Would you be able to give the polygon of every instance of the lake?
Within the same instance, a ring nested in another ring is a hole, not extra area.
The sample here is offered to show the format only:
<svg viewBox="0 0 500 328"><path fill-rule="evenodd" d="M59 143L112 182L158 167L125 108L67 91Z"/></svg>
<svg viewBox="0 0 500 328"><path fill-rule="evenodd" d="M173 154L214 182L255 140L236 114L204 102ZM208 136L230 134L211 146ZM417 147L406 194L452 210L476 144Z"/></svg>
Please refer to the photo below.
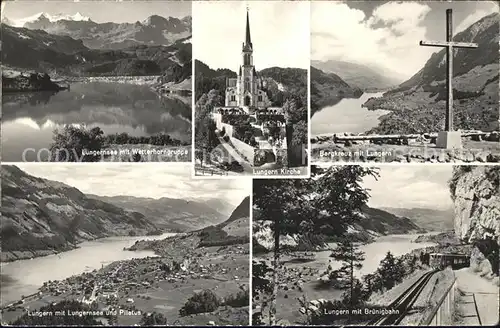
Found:
<svg viewBox="0 0 500 328"><path fill-rule="evenodd" d="M363 262L363 267L355 272L358 277L375 272L379 266L380 262L386 255L389 250L395 257L397 257L409 253L413 250L437 245L433 243L417 243L413 241L418 237L426 234L409 234L407 235L388 235L377 238L374 242L360 246L358 250L364 252L365 259ZM317 253L317 260L324 263L327 267L330 258L331 251L325 251ZM332 262L332 268L335 269L340 268L341 264L338 262Z"/></svg>
<svg viewBox="0 0 500 328"><path fill-rule="evenodd" d="M26 152L26 161L35 161L37 152L42 149L49 148L52 141L54 129L67 125L79 125L84 124L89 127L99 126L107 134L121 133L125 132L132 136L149 136L161 133L169 134L173 138L190 143L191 139L191 106L177 99L160 96L147 85L132 83L102 82L96 81L90 82L82 82L72 83L70 90L55 92L12 93L3 95L2 104L2 160L8 162L23 161L23 152L27 149L34 149ZM40 153L48 156L46 151ZM41 158L44 162L48 158Z"/></svg>
<svg viewBox="0 0 500 328"><path fill-rule="evenodd" d="M361 107L370 97L380 97L384 94L381 92L378 93L364 93L359 99L349 98L345 98L335 105L326 107L315 113L311 119L311 136L318 136L328 134L349 132L347 133L363 133L377 126L379 122L379 117L389 112L382 110L371 111Z"/></svg>
<svg viewBox="0 0 500 328"><path fill-rule="evenodd" d="M147 240L162 239L176 234L172 233L167 233L158 236L110 237L84 242L78 245L80 248L58 254L44 257L40 257L29 260L21 260L13 262L1 263L1 304L4 305L20 299L22 295L27 295L35 293L47 280L61 280L71 276L94 270L115 261L137 258L142 258L156 255L151 251L126 251L122 248L132 246L137 240Z"/></svg>

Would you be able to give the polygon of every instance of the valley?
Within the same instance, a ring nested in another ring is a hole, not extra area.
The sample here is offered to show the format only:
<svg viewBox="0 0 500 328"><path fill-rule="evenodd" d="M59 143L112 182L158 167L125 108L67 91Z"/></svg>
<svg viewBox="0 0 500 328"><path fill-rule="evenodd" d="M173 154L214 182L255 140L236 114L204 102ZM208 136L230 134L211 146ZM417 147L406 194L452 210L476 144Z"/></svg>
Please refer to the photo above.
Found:
<svg viewBox="0 0 500 328"><path fill-rule="evenodd" d="M243 325L248 323L249 242L250 238L249 196L237 206L225 199L211 199L208 203L193 199L153 198L124 196L99 196L81 191L64 183L31 176L15 166L2 166L2 246L2 324L30 324L107 323L111 325L146 325L152 322L167 324L189 324L206 325L212 322ZM202 310L192 304L200 294L213 296L213 302L205 305ZM42 316L35 313L54 312L56 308L61 308L63 316ZM70 313L85 311L90 315L79 319ZM43 227L34 232L33 223ZM53 273L54 267L60 267L58 271Z"/></svg>
<svg viewBox="0 0 500 328"><path fill-rule="evenodd" d="M398 65L388 68L385 74L379 67L383 62L365 58L366 64L358 63L358 53L354 54L352 62L338 59L339 54L312 60L311 81L311 113L317 117L312 126L314 133L311 141L313 145L312 154L318 162L388 162L445 163L478 162L497 163L500 159L498 94L498 26L499 14L493 10L485 12L473 22L469 22L454 35L453 41L478 44L476 49L458 48L454 50L452 86L453 130L461 132L460 145L456 150L443 148L437 141L438 132L445 130L446 94L446 49L439 49L427 55L421 67L405 79L399 79L393 71ZM417 52L423 48L416 39L395 52L404 48L409 52ZM340 156L322 156L329 152L343 152L354 155ZM374 151L389 154L389 156L370 156ZM398 68L403 72L406 66L401 63ZM360 98L363 93L370 93L370 97ZM361 90L357 95L351 91L357 88ZM438 11L445 18L445 9ZM382 56L393 56L388 52ZM381 54L386 51L381 47Z"/></svg>

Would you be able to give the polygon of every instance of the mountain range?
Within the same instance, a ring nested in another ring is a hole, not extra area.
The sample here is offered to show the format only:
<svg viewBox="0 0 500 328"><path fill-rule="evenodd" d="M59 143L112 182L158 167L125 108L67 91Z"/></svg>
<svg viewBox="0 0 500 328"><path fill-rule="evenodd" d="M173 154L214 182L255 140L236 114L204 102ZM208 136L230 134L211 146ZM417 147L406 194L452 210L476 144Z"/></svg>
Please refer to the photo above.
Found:
<svg viewBox="0 0 500 328"><path fill-rule="evenodd" d="M166 19L159 16L152 16L143 22L121 24L111 23L99 24L89 21L58 20L53 22L42 14L39 19L48 21L46 30L12 26L2 23L2 66L20 71L27 70L41 71L50 75L69 76L126 76L163 75L162 83L172 82L177 83L189 78L191 74L191 18L187 17L177 23L176 18ZM32 27L38 20L24 24ZM95 32L100 36L92 36ZM100 31L107 28L106 32Z"/></svg>
<svg viewBox="0 0 500 328"><path fill-rule="evenodd" d="M188 254L190 249L205 247L220 247L235 246L239 248L241 245L249 243L250 239L250 197L245 197L240 204L232 212L229 218L217 224L208 226L200 229L180 234L160 240L141 240L136 242L129 250L137 251L138 250L151 250L161 256L171 256L177 252L180 244L183 252Z"/></svg>
<svg viewBox="0 0 500 328"><path fill-rule="evenodd" d="M178 40L188 38L191 34L191 16L187 16L183 18L169 17L165 18L158 15L153 15L142 21L138 21L133 23L115 23L111 22L101 23L97 23L79 13L72 15L52 15L45 13L40 13L27 18L19 20L19 24L8 19L4 20L4 24L10 23L15 25L33 30L42 30L55 35L68 36L74 39L82 40L85 46L92 49L122 49L142 44L151 45L162 45L167 46L172 44Z"/></svg>
<svg viewBox="0 0 500 328"><path fill-rule="evenodd" d="M455 129L472 130L494 131L499 129L499 112L498 108L499 96L498 88L499 68L499 27L500 13L494 13L482 18L455 36L453 40L459 42L471 42L479 44L476 49L455 49L453 63L453 85L455 120ZM393 111L382 118L380 126L370 132L386 134L432 132L440 131L444 128L445 104L447 94L445 81L446 71L446 48L432 54L422 69L398 87L385 93L383 97L369 100L364 105L370 109L382 109Z"/></svg>
<svg viewBox="0 0 500 328"><path fill-rule="evenodd" d="M336 105L341 100L345 98L359 98L363 93L362 88L351 86L339 76L334 73L325 72L322 70L315 67L311 66L310 71L310 77L311 81L310 85L311 109L311 116L324 107Z"/></svg>
<svg viewBox="0 0 500 328"><path fill-rule="evenodd" d="M447 231L455 229L453 219L455 216L454 209L452 208L440 210L439 209L419 208L400 208L382 207L380 209L398 216L409 218L413 222L417 225L429 231Z"/></svg>
<svg viewBox="0 0 500 328"><path fill-rule="evenodd" d="M67 36L58 36L39 30L32 30L7 26L3 26L2 31L3 44L2 51L2 64L12 68L42 71L51 74L74 76L89 76L160 75L169 70L184 78L191 70L191 43L180 40L168 46L152 46L140 45L120 50L103 50L89 49L84 45L82 40L77 40ZM177 75L174 79L178 79Z"/></svg>
<svg viewBox="0 0 500 328"><path fill-rule="evenodd" d="M107 197L85 194L75 188L59 182L33 176L12 165L2 165L2 203L0 224L1 250L1 262L47 255L76 248L78 243L89 240L111 236L143 235L161 232L178 232L199 231L213 227L224 232L225 236L235 236L248 238L249 230L249 198L244 199L238 207L223 201L209 203L198 201L165 198L157 199L123 196Z"/></svg>
<svg viewBox="0 0 500 328"><path fill-rule="evenodd" d="M191 200L175 199L163 197L159 199L125 196L115 196L111 197L92 195L87 195L91 198L97 199L131 211L135 211L141 213L159 229L178 232L182 232L191 231L203 228L207 226L219 224L227 217L226 213L235 207L227 203L218 203L212 202L216 207L215 209L205 202Z"/></svg>
<svg viewBox="0 0 500 328"><path fill-rule="evenodd" d="M371 242L377 237L385 235L423 233L427 231L410 218L397 215L383 209L370 207L366 205L361 208L361 218L355 223L348 227L347 233L350 237L350 239L361 242ZM253 218L256 223L254 227L254 244L255 250L260 252L268 250L272 247L273 243L272 231L267 221L263 221L259 220L260 212L258 209L253 209ZM301 249L306 249L311 248L310 237L306 236L296 237L286 236L279 242ZM332 236L319 236L315 235L314 237L327 241L331 240Z"/></svg>
<svg viewBox="0 0 500 328"><path fill-rule="evenodd" d="M99 200L88 197L77 189L62 183L32 176L15 166L9 165L2 165L2 198L0 236L2 241L1 248L1 262L47 255L75 248L77 243L88 240L111 236L120 236L150 233L158 229L143 214L127 210Z"/></svg>
<svg viewBox="0 0 500 328"><path fill-rule="evenodd" d="M327 73L334 73L350 86L359 88L366 92L385 91L399 85L403 80L398 78L396 73L389 72L383 69L375 67L370 67L360 64L336 60L318 61L314 59L310 65Z"/></svg>

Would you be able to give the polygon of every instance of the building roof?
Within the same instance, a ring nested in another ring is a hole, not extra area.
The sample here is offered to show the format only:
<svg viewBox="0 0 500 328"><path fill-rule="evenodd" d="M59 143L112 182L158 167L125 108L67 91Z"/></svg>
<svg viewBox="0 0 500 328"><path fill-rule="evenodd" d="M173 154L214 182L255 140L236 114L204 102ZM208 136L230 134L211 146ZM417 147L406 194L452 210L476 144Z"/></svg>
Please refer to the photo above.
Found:
<svg viewBox="0 0 500 328"><path fill-rule="evenodd" d="M451 253L431 253L428 255L435 256L442 256L459 257L469 257L469 256L465 254Z"/></svg>

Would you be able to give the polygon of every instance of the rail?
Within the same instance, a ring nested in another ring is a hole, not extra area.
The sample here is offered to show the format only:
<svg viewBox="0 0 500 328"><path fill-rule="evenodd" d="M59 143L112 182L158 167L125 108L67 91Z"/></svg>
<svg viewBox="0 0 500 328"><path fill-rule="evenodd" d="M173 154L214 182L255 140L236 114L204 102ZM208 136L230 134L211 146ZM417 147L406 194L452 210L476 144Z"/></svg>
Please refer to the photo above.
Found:
<svg viewBox="0 0 500 328"><path fill-rule="evenodd" d="M438 270L433 270L424 274L415 282L407 289L395 300L390 304L388 308L396 310L396 312L381 316L376 318L372 320L365 325L369 326L390 325L398 325L402 321L418 298L426 285L431 278Z"/></svg>
<svg viewBox="0 0 500 328"><path fill-rule="evenodd" d="M439 301L436 306L426 319L422 321L422 325L427 326L432 326L453 325L453 315L457 282L456 277L454 281L446 291Z"/></svg>

